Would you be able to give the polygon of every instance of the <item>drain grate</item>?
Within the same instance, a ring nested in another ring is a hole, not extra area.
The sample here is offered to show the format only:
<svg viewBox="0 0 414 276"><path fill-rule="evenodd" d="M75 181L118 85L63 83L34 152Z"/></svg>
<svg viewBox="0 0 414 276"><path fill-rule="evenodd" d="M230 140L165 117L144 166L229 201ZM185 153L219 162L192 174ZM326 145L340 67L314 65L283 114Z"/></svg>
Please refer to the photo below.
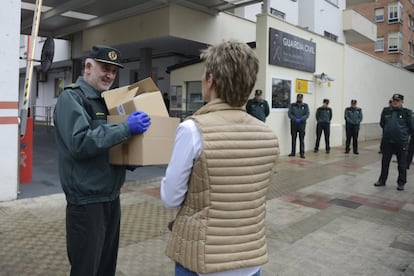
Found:
<svg viewBox="0 0 414 276"><path fill-rule="evenodd" d="M329 203L340 206L344 207L349 208L355 209L362 205L362 204L347 200L336 198L331 200L330 199Z"/></svg>

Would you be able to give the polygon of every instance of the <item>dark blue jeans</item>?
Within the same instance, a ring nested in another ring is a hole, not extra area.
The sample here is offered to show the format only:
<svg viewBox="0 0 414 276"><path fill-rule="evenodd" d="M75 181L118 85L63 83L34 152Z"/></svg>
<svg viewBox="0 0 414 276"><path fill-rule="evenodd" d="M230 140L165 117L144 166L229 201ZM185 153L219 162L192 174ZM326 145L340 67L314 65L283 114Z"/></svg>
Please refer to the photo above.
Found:
<svg viewBox="0 0 414 276"><path fill-rule="evenodd" d="M175 266L175 276L198 276L198 274L187 269L178 263L176 261ZM250 276L261 276L261 269L254 274Z"/></svg>

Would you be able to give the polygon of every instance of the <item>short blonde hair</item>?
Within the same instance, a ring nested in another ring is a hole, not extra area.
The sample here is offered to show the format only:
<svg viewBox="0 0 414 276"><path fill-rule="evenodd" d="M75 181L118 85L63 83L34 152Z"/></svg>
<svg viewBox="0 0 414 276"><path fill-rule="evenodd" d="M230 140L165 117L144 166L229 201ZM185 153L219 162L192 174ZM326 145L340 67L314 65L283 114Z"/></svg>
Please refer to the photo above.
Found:
<svg viewBox="0 0 414 276"><path fill-rule="evenodd" d="M259 67L259 62L255 53L247 44L234 41L228 41L220 44L211 46L202 52L200 57L205 63L205 78L208 79L210 74L212 75L217 96L230 105L236 107L243 106L246 102L255 84Z"/></svg>

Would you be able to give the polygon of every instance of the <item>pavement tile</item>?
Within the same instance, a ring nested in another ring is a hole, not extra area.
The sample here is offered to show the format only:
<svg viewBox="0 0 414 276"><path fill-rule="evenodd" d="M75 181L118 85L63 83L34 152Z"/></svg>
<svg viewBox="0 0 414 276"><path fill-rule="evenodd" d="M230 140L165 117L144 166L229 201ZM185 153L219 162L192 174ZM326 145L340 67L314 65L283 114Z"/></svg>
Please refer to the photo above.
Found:
<svg viewBox="0 0 414 276"><path fill-rule="evenodd" d="M174 264L164 253L169 234L164 234L151 238L147 239L141 242L135 243L122 247L119 251L119 259L117 267L117 270L121 272L125 275L173 275L174 268ZM149 264L153 264L155 266L147 265Z"/></svg>
<svg viewBox="0 0 414 276"><path fill-rule="evenodd" d="M363 167L362 165L357 164L349 162L350 163L346 162L338 162L340 161L336 162L329 163L326 165L335 166L354 169L359 169Z"/></svg>
<svg viewBox="0 0 414 276"><path fill-rule="evenodd" d="M414 204L410 203L407 203L401 208L406 211L413 212L414 214Z"/></svg>

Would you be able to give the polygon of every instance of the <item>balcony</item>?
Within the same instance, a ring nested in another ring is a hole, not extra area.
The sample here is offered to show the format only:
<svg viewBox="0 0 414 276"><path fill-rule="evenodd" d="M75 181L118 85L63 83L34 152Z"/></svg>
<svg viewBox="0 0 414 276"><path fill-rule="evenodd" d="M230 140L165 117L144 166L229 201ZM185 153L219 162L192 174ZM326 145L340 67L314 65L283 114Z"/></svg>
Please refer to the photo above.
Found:
<svg viewBox="0 0 414 276"><path fill-rule="evenodd" d="M370 3L377 2L374 0L347 0L346 2L346 6L347 8L355 5Z"/></svg>
<svg viewBox="0 0 414 276"><path fill-rule="evenodd" d="M375 42L377 37L377 28L375 24L371 21L354 10L349 9L343 11L343 29L346 39L347 44L355 44Z"/></svg>

